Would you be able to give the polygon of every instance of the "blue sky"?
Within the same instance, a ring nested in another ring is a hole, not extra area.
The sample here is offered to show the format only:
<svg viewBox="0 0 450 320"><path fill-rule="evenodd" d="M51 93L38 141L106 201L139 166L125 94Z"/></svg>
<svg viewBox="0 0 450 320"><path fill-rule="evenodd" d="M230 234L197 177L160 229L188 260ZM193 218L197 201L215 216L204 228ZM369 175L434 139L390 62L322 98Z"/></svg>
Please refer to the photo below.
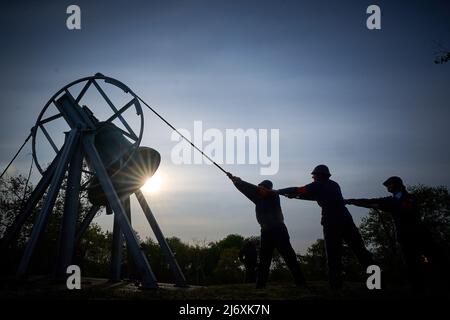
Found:
<svg viewBox="0 0 450 320"><path fill-rule="evenodd" d="M280 171L272 179L276 187L301 185L311 181L309 171L319 163L327 163L346 197L381 196L386 194L381 182L390 175L401 175L407 184L450 185L450 145L448 138L450 65L434 65L435 41L450 48L450 5L444 1L211 1L77 1L82 13L82 30L70 31L65 27L67 0L53 3L14 1L5 2L0 13L0 32L2 47L0 54L0 103L2 114L0 121L0 166L4 167L28 133L46 101L62 86L78 78L100 72L123 81L178 127L192 130L194 121L201 120L205 128L275 128L280 130ZM162 191L147 196L165 236L177 236L186 241L217 240L232 232L247 236L259 233L252 206L217 169L208 165L192 165L176 166L171 163L170 152L175 143L170 140L171 130L149 112L145 114L146 127L142 144L156 149L163 155L159 172L164 178ZM301 253L321 235L320 210L315 203L282 199L282 205L294 247ZM226 169L254 183L263 180L256 165L225 165ZM369 31L366 27L366 7L378 3L382 13L382 30ZM143 239L151 232L140 211L135 209L133 223ZM15 164L18 172L25 172L31 161L26 149ZM95 220L107 229L111 224L111 217L102 216ZM367 210L350 208L358 223Z"/></svg>

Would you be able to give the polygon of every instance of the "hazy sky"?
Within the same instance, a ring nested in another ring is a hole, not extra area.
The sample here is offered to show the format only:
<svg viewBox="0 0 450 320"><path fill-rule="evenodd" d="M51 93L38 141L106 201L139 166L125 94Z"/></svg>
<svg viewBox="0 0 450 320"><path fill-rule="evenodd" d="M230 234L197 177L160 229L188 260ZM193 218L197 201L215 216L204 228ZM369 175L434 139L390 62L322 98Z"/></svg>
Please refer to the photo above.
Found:
<svg viewBox="0 0 450 320"><path fill-rule="evenodd" d="M443 1L210 1L59 1L50 5L43 2L4 1L0 13L1 48L0 53L0 165L2 170L29 132L46 101L62 86L78 78L99 72L122 81L154 106L176 126L192 130L195 119L203 121L204 128L280 129L280 171L273 179L276 188L306 184L311 181L310 172L316 164L328 164L345 197L381 196L386 194L381 182L390 175L401 175L407 184L450 185L450 144L448 139L450 64L436 65L433 61L438 42L450 49L450 3ZM217 240L232 232L247 236L259 233L252 204L215 168L208 165L173 165L169 154L176 143L170 140L172 131L148 111L145 116L146 126L142 144L156 149L163 155L159 173L163 181L161 191L147 196L165 236L176 236L186 241ZM315 203L283 199L282 204L286 221L294 247L301 253L321 235L320 210ZM256 184L262 179L257 165L225 165L226 169ZM380 5L382 14L382 30L367 30L366 25L366 8L372 4ZM81 30L69 31L66 27L66 7L77 3L81 8ZM133 224L143 239L151 234L145 219L134 203ZM15 164L16 172L26 173L30 160L29 145ZM357 223L368 210L351 207L351 211ZM112 218L103 216L94 220L106 228L110 228ZM51 153L47 153L47 162L52 160Z"/></svg>

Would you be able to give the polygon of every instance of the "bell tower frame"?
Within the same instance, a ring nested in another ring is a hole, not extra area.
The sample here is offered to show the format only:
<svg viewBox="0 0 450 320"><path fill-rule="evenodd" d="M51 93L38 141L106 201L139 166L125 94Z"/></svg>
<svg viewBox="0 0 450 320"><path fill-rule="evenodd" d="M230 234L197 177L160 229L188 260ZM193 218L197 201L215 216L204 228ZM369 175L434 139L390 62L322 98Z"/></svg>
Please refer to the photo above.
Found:
<svg viewBox="0 0 450 320"><path fill-rule="evenodd" d="M58 92L63 93L58 99L52 98L53 102L59 111L58 117L63 117L70 126L70 131L66 132L63 146L57 153L50 165L43 173L42 177L24 205L22 210L13 223L7 230L2 240L2 245L5 249L14 241L40 199L43 199L43 205L37 216L29 239L17 270L17 275L23 277L27 275L34 250L51 214L64 177L67 173L67 185L64 202L64 208L58 242L57 261L55 271L57 278L64 278L67 267L71 264L75 247L101 207L97 204L93 204L77 231L76 226L83 161L85 158L90 163L107 201L106 207L107 211L114 214L113 242L112 246L110 279L114 281L120 281L120 275L123 238L127 246L129 263L133 265L134 272L139 277L142 288L158 288L158 283L145 254L141 249L136 235L131 224L130 195L120 196L112 183L111 174L104 165L95 144L96 123L89 109L79 105L80 96L74 98L67 89L63 89ZM176 286L186 287L186 280L142 192L138 189L134 193L154 233L173 275ZM89 80L79 95L83 95L91 83L99 89L96 79L102 79L117 86L127 92L132 91L122 83L114 79L99 74L81 80ZM126 107L119 109L112 107L115 112L112 118L120 118L124 121L120 111ZM102 94L111 107L111 101ZM32 130L38 130L36 125Z"/></svg>

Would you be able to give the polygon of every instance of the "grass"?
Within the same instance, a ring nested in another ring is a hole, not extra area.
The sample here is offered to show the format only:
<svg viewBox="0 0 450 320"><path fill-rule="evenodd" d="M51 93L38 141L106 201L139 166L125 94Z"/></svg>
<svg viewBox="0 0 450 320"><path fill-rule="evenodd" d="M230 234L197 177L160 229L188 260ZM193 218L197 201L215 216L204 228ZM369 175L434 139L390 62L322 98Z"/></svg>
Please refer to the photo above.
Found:
<svg viewBox="0 0 450 320"><path fill-rule="evenodd" d="M192 286L188 288L177 288L169 284L161 284L159 289L142 290L129 282L111 283L104 279L96 279L92 278L82 279L82 290L68 290L64 283L55 283L45 278L35 278L26 281L18 282L14 279L0 280L0 298L15 299L69 299L108 300L240 300L356 300L400 299L413 297L406 288L392 288L380 290L368 290L363 283L346 283L343 290L335 291L329 288L328 283L320 281L308 282L308 288L298 288L290 283L275 282L269 283L265 289L257 289L251 284L236 284L218 285L203 287Z"/></svg>

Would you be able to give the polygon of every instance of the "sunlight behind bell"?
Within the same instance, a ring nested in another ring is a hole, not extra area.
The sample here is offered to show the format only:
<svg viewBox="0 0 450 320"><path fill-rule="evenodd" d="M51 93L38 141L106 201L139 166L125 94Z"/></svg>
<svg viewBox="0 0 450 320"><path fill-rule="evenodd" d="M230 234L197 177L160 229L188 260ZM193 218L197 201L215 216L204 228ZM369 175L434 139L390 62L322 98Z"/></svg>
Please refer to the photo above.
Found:
<svg viewBox="0 0 450 320"><path fill-rule="evenodd" d="M163 180L161 175L157 173L158 174L156 174L150 178L147 179L145 184L141 187L141 191L147 193L156 193L160 191L161 189Z"/></svg>

